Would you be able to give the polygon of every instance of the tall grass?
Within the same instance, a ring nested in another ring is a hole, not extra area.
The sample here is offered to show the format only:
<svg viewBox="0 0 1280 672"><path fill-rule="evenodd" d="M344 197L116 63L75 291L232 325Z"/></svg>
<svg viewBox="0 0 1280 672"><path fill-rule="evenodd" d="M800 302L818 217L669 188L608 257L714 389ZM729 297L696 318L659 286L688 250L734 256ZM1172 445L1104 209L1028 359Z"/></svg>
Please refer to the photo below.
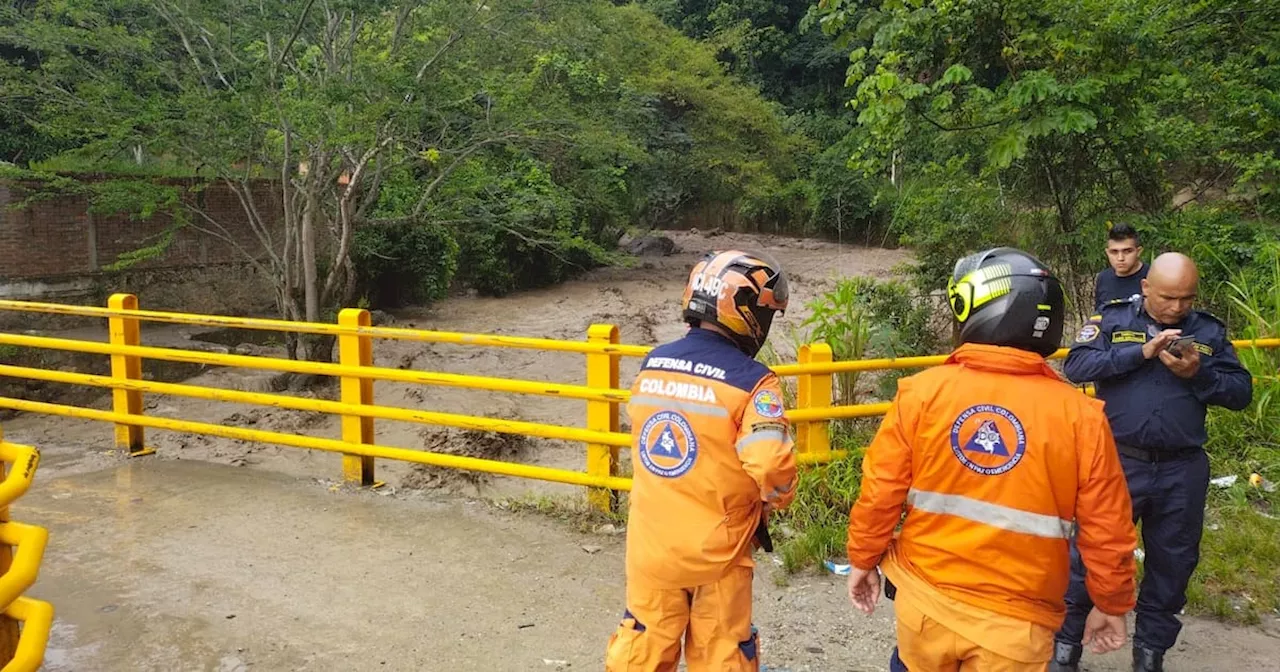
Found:
<svg viewBox="0 0 1280 672"><path fill-rule="evenodd" d="M1236 482L1228 487L1210 486L1201 560L1188 594L1188 611L1206 613L1241 622L1257 622L1261 616L1280 610L1280 485L1271 493L1263 484L1280 484L1280 355L1280 349L1240 349L1237 356L1255 377L1253 403L1241 413L1213 407L1210 412L1208 450L1213 477L1236 476ZM1223 289L1230 303L1232 320L1229 326L1235 339L1280 338L1280 244L1263 248L1260 263L1248 269L1237 269ZM1249 481L1255 473L1263 480L1257 486Z"/></svg>

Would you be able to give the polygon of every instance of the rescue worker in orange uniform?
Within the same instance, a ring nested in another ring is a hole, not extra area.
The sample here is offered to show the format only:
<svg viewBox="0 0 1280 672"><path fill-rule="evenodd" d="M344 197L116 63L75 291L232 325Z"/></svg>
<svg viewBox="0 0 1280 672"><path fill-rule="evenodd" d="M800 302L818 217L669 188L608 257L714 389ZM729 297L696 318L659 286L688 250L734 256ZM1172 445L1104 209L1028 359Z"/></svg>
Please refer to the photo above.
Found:
<svg viewBox="0 0 1280 672"><path fill-rule="evenodd" d="M1124 615L1135 606L1135 531L1125 478L1101 403L1061 380L1044 359L1059 347L1064 323L1064 296L1058 280L1036 258L1013 248L996 248L957 261L948 291L959 345L942 365L899 381L896 397L865 456L860 497L852 509L848 532L849 594L855 608L871 614L879 596L881 567L894 594L898 641L889 669L929 672L941 670L1019 671L1045 670L1053 654L1054 634L1065 617L1064 592L1069 579L1068 539L1075 523L1095 610L1089 615L1085 640L1098 653L1118 649L1127 639Z"/></svg>
<svg viewBox="0 0 1280 672"><path fill-rule="evenodd" d="M759 640L752 619L753 538L768 508L781 509L792 501L797 481L797 468L779 378L754 358L766 340L775 314L787 309L788 285L780 265L763 255L728 250L709 254L693 267L682 300L683 318L692 326L683 338L656 347L646 358L631 391L628 412L631 422L633 475L626 546L626 611L606 650L607 672L675 672L683 649L689 672L734 672L759 670Z"/></svg>

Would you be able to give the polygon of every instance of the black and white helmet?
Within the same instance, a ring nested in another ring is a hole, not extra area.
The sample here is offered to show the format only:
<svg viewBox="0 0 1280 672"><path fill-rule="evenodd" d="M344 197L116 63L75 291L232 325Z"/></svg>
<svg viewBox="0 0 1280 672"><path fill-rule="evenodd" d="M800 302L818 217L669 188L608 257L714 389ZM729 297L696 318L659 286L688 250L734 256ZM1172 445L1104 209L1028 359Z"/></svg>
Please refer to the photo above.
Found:
<svg viewBox="0 0 1280 672"><path fill-rule="evenodd" d="M960 259L956 264L947 291L949 304L959 327L959 340L963 343L976 343L1013 347L1049 356L1060 347L1065 319L1064 295L1060 282L1045 265L1033 256L1015 248L1001 247L988 250Z"/></svg>

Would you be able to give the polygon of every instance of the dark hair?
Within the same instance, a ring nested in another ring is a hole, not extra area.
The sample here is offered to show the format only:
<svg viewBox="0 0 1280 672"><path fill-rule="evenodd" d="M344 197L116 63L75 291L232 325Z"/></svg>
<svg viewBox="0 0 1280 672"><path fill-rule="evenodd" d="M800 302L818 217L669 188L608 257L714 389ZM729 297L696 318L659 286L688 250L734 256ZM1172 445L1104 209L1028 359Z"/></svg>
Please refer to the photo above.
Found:
<svg viewBox="0 0 1280 672"><path fill-rule="evenodd" d="M1133 239L1136 244L1140 244L1139 234L1130 224L1120 223L1109 228L1107 239L1113 241L1121 241L1129 239Z"/></svg>

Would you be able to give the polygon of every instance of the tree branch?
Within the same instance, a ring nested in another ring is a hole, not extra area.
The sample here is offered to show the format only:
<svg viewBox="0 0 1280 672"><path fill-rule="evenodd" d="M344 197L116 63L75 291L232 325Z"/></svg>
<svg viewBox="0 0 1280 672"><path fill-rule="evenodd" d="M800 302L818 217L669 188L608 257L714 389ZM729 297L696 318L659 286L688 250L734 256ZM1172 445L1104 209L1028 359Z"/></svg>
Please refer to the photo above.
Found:
<svg viewBox="0 0 1280 672"><path fill-rule="evenodd" d="M186 209L198 215L218 230L209 229L194 223L187 224L195 230L223 241L243 256L260 271L272 278L273 282L277 282L276 277L259 259L239 244L226 228L200 208L185 203Z"/></svg>
<svg viewBox="0 0 1280 672"><path fill-rule="evenodd" d="M293 44L299 36L305 21L316 0L308 0L300 15L292 33L280 52L279 60L276 61L273 69L278 68L290 52Z"/></svg>
<svg viewBox="0 0 1280 672"><path fill-rule="evenodd" d="M521 135L514 133L508 133L500 136L479 141L461 152L426 188L412 212L412 216L415 220L420 217L430 198L441 184L467 157L486 146L507 140L518 138Z"/></svg>
<svg viewBox="0 0 1280 672"><path fill-rule="evenodd" d="M236 185L229 178L224 178L223 181L226 187L236 195L246 215L249 225L259 242L275 261L280 261L274 250L274 245L269 231L264 223L253 202L252 188L247 178L242 180L240 185Z"/></svg>
<svg viewBox="0 0 1280 672"><path fill-rule="evenodd" d="M328 274L322 294L327 304L337 285L340 269L349 274L350 268L349 250L353 234L354 223L351 209L351 201L355 194L364 172L370 161L388 145L392 142L392 137L386 137L377 145L368 149L353 167L347 186L339 200L337 214L340 225L339 244Z"/></svg>
<svg viewBox="0 0 1280 672"><path fill-rule="evenodd" d="M913 111L928 123L945 132L955 132L977 130L1003 125L1013 120L1019 118L1015 115L999 120L985 123L965 126L949 127L944 125L930 117L913 101L912 103Z"/></svg>
<svg viewBox="0 0 1280 672"><path fill-rule="evenodd" d="M179 36L184 47L194 64L201 81L205 86L206 90L212 92L213 88L205 73L203 64L196 53L184 30L168 11L166 11L164 3L155 3L158 12L161 16Z"/></svg>

